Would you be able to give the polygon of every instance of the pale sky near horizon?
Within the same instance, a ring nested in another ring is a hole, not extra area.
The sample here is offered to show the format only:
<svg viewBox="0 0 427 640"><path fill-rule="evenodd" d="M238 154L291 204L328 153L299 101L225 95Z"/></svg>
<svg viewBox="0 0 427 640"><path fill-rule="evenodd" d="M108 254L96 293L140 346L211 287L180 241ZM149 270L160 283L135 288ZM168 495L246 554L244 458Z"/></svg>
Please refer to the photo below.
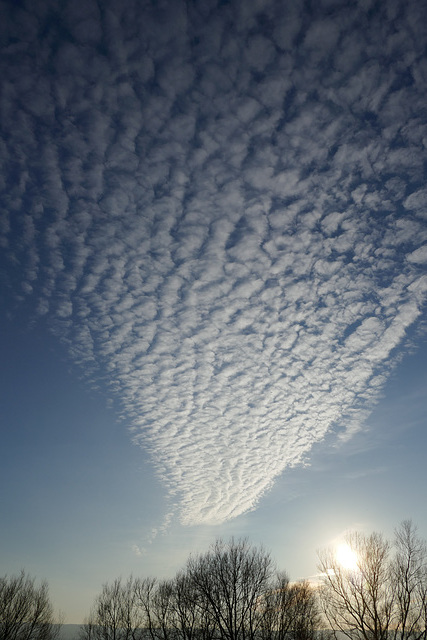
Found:
<svg viewBox="0 0 427 640"><path fill-rule="evenodd" d="M191 552L204 551L216 537L246 537L270 550L278 565L295 579L316 575L316 549L335 543L348 529L380 530L390 537L401 520L412 517L427 538L425 503L426 472L427 116L427 7L421 0L297 1L262 0L138 1L0 0L1 74L0 129L0 339L2 464L0 468L0 574L24 570L49 582L55 607L64 611L68 622L82 622L103 582L122 574L173 576Z"/></svg>

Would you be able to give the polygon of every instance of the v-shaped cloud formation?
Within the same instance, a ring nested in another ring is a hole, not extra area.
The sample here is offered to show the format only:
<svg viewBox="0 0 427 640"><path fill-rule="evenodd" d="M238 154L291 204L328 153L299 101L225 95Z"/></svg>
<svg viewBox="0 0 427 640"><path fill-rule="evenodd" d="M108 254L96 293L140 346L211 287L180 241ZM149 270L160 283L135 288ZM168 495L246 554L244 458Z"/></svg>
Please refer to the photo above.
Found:
<svg viewBox="0 0 427 640"><path fill-rule="evenodd" d="M8 7L2 24L3 56L1 242L10 262L11 283L32 299L92 381L105 381L119 400L135 441L148 449L183 523L218 523L252 509L282 471L305 460L313 445L332 431L350 436L361 424L377 398L408 328L421 316L427 290L427 192L425 188L427 79L425 6L423 2L320 2L308 13L303 2L144 2L62 3L47 1Z"/></svg>

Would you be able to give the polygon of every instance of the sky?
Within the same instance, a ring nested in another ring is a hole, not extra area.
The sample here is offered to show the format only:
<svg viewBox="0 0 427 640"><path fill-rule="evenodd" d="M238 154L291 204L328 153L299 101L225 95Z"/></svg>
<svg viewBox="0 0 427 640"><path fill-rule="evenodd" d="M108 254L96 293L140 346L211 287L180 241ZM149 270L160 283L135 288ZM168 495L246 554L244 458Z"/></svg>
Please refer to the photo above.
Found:
<svg viewBox="0 0 427 640"><path fill-rule="evenodd" d="M426 312L427 284L427 8L423 0L297 0L287 3L276 0L86 0L0 1L0 303L1 447L0 484L0 573L26 572L48 581L54 604L71 624L82 622L103 582L128 575L172 577L191 553L204 552L216 538L245 537L270 551L280 568L296 579L316 576L318 549L335 543L349 530L381 530L389 537L402 519L412 518L425 538L427 363Z"/></svg>

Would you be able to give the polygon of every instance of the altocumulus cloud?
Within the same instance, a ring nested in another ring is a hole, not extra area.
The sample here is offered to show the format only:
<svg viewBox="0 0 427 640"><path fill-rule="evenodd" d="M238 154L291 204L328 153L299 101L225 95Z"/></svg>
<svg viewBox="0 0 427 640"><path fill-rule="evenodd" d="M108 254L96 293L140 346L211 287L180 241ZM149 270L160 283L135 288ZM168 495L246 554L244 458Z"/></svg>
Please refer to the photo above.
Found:
<svg viewBox="0 0 427 640"><path fill-rule="evenodd" d="M311 448L330 431L347 438L358 429L377 398L408 328L421 316L427 292L425 171L427 130L426 4L421 1L320 1L307 13L307 2L246 1L84 2L44 0L2 4L1 233L3 253L9 260L10 283L42 313L92 381L105 380L120 401L135 442L148 449L183 524L220 523L253 508L281 471L305 460Z"/></svg>

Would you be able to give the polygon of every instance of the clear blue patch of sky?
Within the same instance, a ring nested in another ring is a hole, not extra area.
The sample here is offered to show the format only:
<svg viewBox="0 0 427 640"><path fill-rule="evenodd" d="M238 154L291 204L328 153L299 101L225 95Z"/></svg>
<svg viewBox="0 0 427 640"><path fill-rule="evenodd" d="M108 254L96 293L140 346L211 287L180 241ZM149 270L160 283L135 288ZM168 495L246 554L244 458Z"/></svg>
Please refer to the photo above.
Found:
<svg viewBox="0 0 427 640"><path fill-rule="evenodd" d="M74 580L83 593L89 583L98 589L104 580L131 571L130 563L135 560L131 550L133 542L144 538L154 522L162 520L165 509L163 490L153 476L153 470L145 453L131 443L130 435L116 417L115 411L107 405L107 395L91 389L88 383L80 379L75 368L70 369L64 349L41 322L29 329L28 318L8 320L3 318L0 322L0 385L2 460L0 467L0 508L2 524L0 528L0 544L6 555L2 560L2 572L15 573L22 568L40 578L49 576L49 582L59 591L64 580Z"/></svg>

